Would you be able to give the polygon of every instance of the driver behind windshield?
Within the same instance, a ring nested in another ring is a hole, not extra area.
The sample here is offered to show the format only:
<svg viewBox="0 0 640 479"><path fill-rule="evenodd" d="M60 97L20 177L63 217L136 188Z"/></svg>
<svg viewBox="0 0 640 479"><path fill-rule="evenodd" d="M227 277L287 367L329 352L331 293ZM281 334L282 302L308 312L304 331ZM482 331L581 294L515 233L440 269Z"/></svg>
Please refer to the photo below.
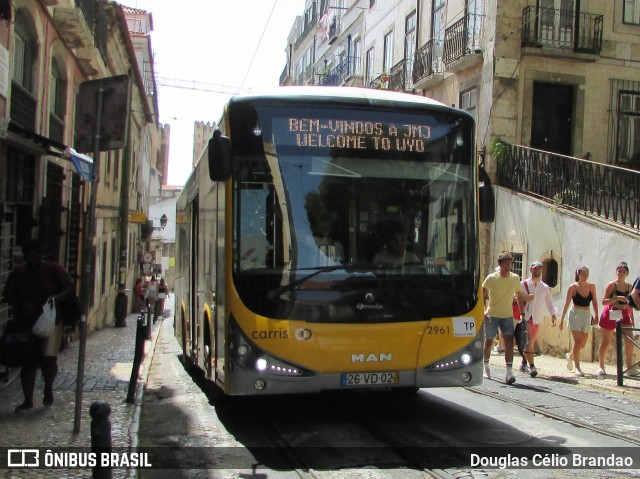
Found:
<svg viewBox="0 0 640 479"><path fill-rule="evenodd" d="M388 223L384 233L385 244L381 250L373 256L373 262L377 264L397 266L420 263L419 258L413 253L406 250L407 235L403 227L399 222L394 221Z"/></svg>
<svg viewBox="0 0 640 479"><path fill-rule="evenodd" d="M322 213L311 219L311 226L314 242L320 251L319 262L320 267L342 262L344 257L344 250L342 244L338 241L333 239L331 235L331 223L330 216L326 213Z"/></svg>

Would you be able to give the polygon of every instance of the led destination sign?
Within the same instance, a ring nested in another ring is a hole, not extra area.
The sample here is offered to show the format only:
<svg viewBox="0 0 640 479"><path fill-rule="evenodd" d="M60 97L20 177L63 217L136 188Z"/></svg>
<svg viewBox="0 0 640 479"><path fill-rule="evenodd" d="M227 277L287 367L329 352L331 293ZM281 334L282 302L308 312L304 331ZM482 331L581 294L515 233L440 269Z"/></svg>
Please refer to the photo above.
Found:
<svg viewBox="0 0 640 479"><path fill-rule="evenodd" d="M335 148L412 152L425 152L427 140L431 139L431 126L419 124L387 124L382 122L330 119L288 118L288 131L295 135L295 145L299 147L320 148Z"/></svg>

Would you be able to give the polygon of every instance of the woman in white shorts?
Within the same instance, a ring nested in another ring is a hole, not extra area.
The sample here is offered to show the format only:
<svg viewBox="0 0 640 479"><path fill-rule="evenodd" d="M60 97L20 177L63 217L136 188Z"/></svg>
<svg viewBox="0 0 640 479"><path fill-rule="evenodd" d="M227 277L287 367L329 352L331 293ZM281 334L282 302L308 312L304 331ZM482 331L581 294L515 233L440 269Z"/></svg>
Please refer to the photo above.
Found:
<svg viewBox="0 0 640 479"><path fill-rule="evenodd" d="M596 288L594 283L588 281L589 273L589 269L585 266L581 266L576 270L575 277L575 282L570 285L568 289L559 327L562 331L564 328L564 319L571 302L573 303L569 314L569 328L572 334L574 342L572 351L565 355L567 362L567 368L572 371L575 364L575 375L579 377L585 376L580 367L580 353L586 344L592 323L592 318L599 318L598 309ZM591 304L595 313L592 315L590 308Z"/></svg>

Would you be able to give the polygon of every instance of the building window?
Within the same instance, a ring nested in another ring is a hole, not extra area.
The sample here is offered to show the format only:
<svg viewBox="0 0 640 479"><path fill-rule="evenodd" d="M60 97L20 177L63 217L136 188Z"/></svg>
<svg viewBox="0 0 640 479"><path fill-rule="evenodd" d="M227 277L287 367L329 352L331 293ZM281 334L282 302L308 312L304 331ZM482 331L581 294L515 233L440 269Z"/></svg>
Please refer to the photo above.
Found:
<svg viewBox="0 0 640 479"><path fill-rule="evenodd" d="M640 92L620 90L618 96L618 136L617 163L635 169L640 169Z"/></svg>
<svg viewBox="0 0 640 479"><path fill-rule="evenodd" d="M353 45L352 61L353 69L353 75L360 75L362 70L361 68L362 50L362 43L360 38L354 40Z"/></svg>
<svg viewBox="0 0 640 479"><path fill-rule="evenodd" d="M460 97L459 104L461 109L469 112L476 120L477 100L477 87L473 87L460 93Z"/></svg>
<svg viewBox="0 0 640 479"><path fill-rule="evenodd" d="M35 35L30 27L30 23L27 18L27 14L21 9L16 16L16 21L14 31L14 62L13 81L31 93L33 86L33 76L34 66L37 50L35 39Z"/></svg>
<svg viewBox="0 0 640 479"><path fill-rule="evenodd" d="M512 272L518 275L521 280L528 278L528 270L527 261L525 244L523 242L513 241L500 241L499 248L500 246L500 251L509 252L511 253L513 259L512 268Z"/></svg>
<svg viewBox="0 0 640 479"><path fill-rule="evenodd" d="M623 17L623 22L626 23L640 25L640 0L624 0Z"/></svg>
<svg viewBox="0 0 640 479"><path fill-rule="evenodd" d="M547 250L542 256L540 260L543 265L542 277L541 278L550 288L553 295L560 293L561 283L562 259L557 253L552 250Z"/></svg>
<svg viewBox="0 0 640 479"><path fill-rule="evenodd" d="M64 78L62 73L63 69L60 68L58 61L54 59L51 65L51 79L49 83L49 106L50 110L49 133L50 138L64 144L64 122L66 111L66 97L67 83Z"/></svg>
<svg viewBox="0 0 640 479"><path fill-rule="evenodd" d="M366 72L365 85L369 86L373 80L375 76L374 63L375 57L374 52L375 54L373 47L367 51L366 60Z"/></svg>
<svg viewBox="0 0 640 479"><path fill-rule="evenodd" d="M391 70L393 66L393 30L384 36L384 41L383 64L383 73L388 74Z"/></svg>
<svg viewBox="0 0 640 479"><path fill-rule="evenodd" d="M405 18L405 35L404 56L406 64L405 74L405 90L410 90L412 86L411 82L413 75L413 71L414 59L416 51L416 34L417 18L416 11L414 11Z"/></svg>
<svg viewBox="0 0 640 479"><path fill-rule="evenodd" d="M518 275L521 280L526 278L526 274L523 278L523 253L519 252L512 252L513 261L512 266L512 272Z"/></svg>

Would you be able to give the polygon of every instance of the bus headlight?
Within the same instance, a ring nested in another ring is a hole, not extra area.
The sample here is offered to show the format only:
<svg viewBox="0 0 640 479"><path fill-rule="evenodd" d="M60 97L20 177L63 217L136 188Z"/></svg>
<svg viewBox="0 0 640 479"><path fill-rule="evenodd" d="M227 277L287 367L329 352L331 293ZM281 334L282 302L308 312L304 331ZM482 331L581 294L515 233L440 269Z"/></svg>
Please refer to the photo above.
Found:
<svg viewBox="0 0 640 479"><path fill-rule="evenodd" d="M261 357L256 360L256 369L261 372L263 372L268 369L269 363L268 359L264 357Z"/></svg>
<svg viewBox="0 0 640 479"><path fill-rule="evenodd" d="M469 344L445 357L423 368L423 371L427 372L438 371L447 371L469 367L476 362L483 360L483 344L484 332L480 331Z"/></svg>
<svg viewBox="0 0 640 479"><path fill-rule="evenodd" d="M468 352L466 352L466 351L462 353L460 357L460 360L463 365L467 366L471 363L473 359L472 355Z"/></svg>

